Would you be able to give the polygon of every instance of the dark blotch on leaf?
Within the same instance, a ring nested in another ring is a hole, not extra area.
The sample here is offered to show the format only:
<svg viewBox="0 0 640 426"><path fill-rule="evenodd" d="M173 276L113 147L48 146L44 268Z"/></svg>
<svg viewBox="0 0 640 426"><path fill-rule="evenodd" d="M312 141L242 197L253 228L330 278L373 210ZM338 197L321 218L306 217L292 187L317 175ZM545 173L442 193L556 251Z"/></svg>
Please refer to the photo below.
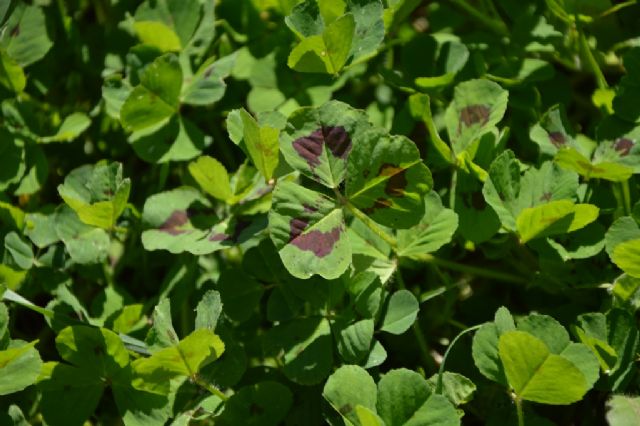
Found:
<svg viewBox="0 0 640 426"><path fill-rule="evenodd" d="M303 204L304 212L311 213L317 212L318 209L315 207L311 205L307 204Z"/></svg>
<svg viewBox="0 0 640 426"><path fill-rule="evenodd" d="M178 235L187 232L184 230L177 229L177 228L186 224L189 220L189 216L187 212L183 210L175 210L169 217L160 227L159 230L167 233L171 235Z"/></svg>
<svg viewBox="0 0 640 426"><path fill-rule="evenodd" d="M10 36L13 37L17 37L20 33L20 29L19 25L17 25L13 27L13 28L10 32Z"/></svg>
<svg viewBox="0 0 640 426"><path fill-rule="evenodd" d="M635 144L632 140L625 138L620 138L615 141L614 145L614 149L623 157L628 155Z"/></svg>
<svg viewBox="0 0 640 426"><path fill-rule="evenodd" d="M557 131L553 131L555 132L549 132L548 136L551 143L556 147L560 147L565 145L566 144L566 140L565 135L561 132Z"/></svg>
<svg viewBox="0 0 640 426"><path fill-rule="evenodd" d="M540 198L540 201L549 202L551 200L552 196L553 195L549 192L545 192Z"/></svg>
<svg viewBox="0 0 640 426"><path fill-rule="evenodd" d="M319 158L322 152L324 142L333 155L339 158L346 158L351 149L351 141L349 136L343 126L330 126L324 127L324 126L309 135L296 139L293 143L293 147L300 156L305 159L311 168L317 167L321 163Z"/></svg>
<svg viewBox="0 0 640 426"><path fill-rule="evenodd" d="M250 412L252 416L258 416L264 413L264 408L259 405L255 403L252 403L250 407Z"/></svg>
<svg viewBox="0 0 640 426"><path fill-rule="evenodd" d="M297 139L293 143L293 147L300 156L305 159L311 168L317 167L320 163L319 157L322 153L323 139L322 130L320 129L313 132L311 135Z"/></svg>
<svg viewBox="0 0 640 426"><path fill-rule="evenodd" d="M389 176L385 188L385 193L394 197L402 197L408 184L407 180L405 176L406 170L389 163L386 163L382 165L378 174L380 176Z"/></svg>
<svg viewBox="0 0 640 426"><path fill-rule="evenodd" d="M484 210L486 207L486 202L483 195L481 191L474 191L476 192L465 194L463 199L465 204L467 208L472 208L478 211Z"/></svg>
<svg viewBox="0 0 640 426"><path fill-rule="evenodd" d="M296 238L302 234L308 225L308 221L300 218L293 218L290 222L290 233L289 242L292 242Z"/></svg>
<svg viewBox="0 0 640 426"><path fill-rule="evenodd" d="M228 235L224 233L216 233L218 234L214 234L209 237L209 241L216 242L223 241L229 238L229 235Z"/></svg>
<svg viewBox="0 0 640 426"><path fill-rule="evenodd" d="M466 127L470 127L475 124L479 124L483 125L487 123L489 119L490 113L490 108L485 105L476 104L474 105L470 105L464 108L460 112L460 124L464 124ZM457 132L461 131L460 125Z"/></svg>
<svg viewBox="0 0 640 426"><path fill-rule="evenodd" d="M335 127L323 127L322 129L325 141L329 149L334 156L342 159L346 158L350 151L352 146L350 138L345 128L341 126L337 126Z"/></svg>
<svg viewBox="0 0 640 426"><path fill-rule="evenodd" d="M343 415L345 415L353 411L353 407L349 404L348 403L339 408L339 412Z"/></svg>
<svg viewBox="0 0 640 426"><path fill-rule="evenodd" d="M209 66L203 74L203 76L205 79L210 77L214 69L214 67L213 66Z"/></svg>
<svg viewBox="0 0 640 426"><path fill-rule="evenodd" d="M377 199L374 202L373 206L363 209L363 212L367 214L371 214L375 212L375 210L380 209L390 208L392 206L392 202L385 198L381 197Z"/></svg>
<svg viewBox="0 0 640 426"><path fill-rule="evenodd" d="M324 232L315 230L309 232L303 235L299 235L290 242L301 250L311 251L318 257L324 257L331 253L335 244L339 240L342 231L342 227L336 227L328 232Z"/></svg>

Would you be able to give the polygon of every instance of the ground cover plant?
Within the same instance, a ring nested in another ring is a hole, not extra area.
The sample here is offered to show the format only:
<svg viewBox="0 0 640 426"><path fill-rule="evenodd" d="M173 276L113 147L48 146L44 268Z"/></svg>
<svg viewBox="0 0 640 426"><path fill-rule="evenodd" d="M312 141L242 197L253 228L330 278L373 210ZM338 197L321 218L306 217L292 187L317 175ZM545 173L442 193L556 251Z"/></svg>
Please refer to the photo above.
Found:
<svg viewBox="0 0 640 426"><path fill-rule="evenodd" d="M634 0L436 0L0 0L0 425L342 425L346 426L563 425L640 425L639 329L636 312L640 306L640 41L640 7Z"/></svg>

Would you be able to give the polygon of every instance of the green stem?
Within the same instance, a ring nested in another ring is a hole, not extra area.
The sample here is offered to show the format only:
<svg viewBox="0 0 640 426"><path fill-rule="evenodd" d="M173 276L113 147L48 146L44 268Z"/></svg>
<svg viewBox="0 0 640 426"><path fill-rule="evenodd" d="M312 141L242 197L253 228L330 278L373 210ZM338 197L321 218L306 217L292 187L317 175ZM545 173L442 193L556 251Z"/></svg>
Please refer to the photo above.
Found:
<svg viewBox="0 0 640 426"><path fill-rule="evenodd" d="M395 253L397 250L397 242L395 238L386 232L381 228L371 219L365 214L343 197L338 191L334 189L334 191L338 197L340 201L353 215L361 221L373 232L391 246L392 249Z"/></svg>
<svg viewBox="0 0 640 426"><path fill-rule="evenodd" d="M590 67L596 79L597 84L599 88L604 90L610 88L599 65L595 58L584 33L580 28L578 28L579 38L579 42L583 55Z"/></svg>
<svg viewBox="0 0 640 426"><path fill-rule="evenodd" d="M455 210L455 199L456 195L457 177L457 168L453 168L449 192L449 208L453 210Z"/></svg>
<svg viewBox="0 0 640 426"><path fill-rule="evenodd" d="M506 25L500 20L489 17L474 7L469 4L464 0L448 0L452 3L457 7L461 9L478 22L483 25L488 29L501 36L508 36L509 32Z"/></svg>
<svg viewBox="0 0 640 426"><path fill-rule="evenodd" d="M470 327L463 331L458 334L453 340L446 350L439 368L438 375L437 383L435 393L438 394L442 394L443 380L443 376L445 364L449 354L451 350L457 341L464 335L468 333L477 330L483 325L481 324L474 326Z"/></svg>
<svg viewBox="0 0 640 426"><path fill-rule="evenodd" d="M435 360L430 356L430 352L429 347L419 323L419 319L417 317L412 326L412 330L416 339L417 344L420 351L421 357L425 367L426 371L431 371L435 370ZM402 289L406 289L405 283L403 278L399 267L396 267L396 275L399 287Z"/></svg>
<svg viewBox="0 0 640 426"><path fill-rule="evenodd" d="M506 282L525 283L529 282L525 278L507 273L506 273L485 268L476 267L455 262L439 258L429 254L421 254L423 255L410 256L414 259L437 265L447 269L470 274L476 276L480 276Z"/></svg>
<svg viewBox="0 0 640 426"><path fill-rule="evenodd" d="M631 200L629 184L629 180L625 180L625 181L618 183L621 187L622 196L624 205L625 214L627 215L631 215L632 209L631 204Z"/></svg>
<svg viewBox="0 0 640 426"><path fill-rule="evenodd" d="M518 426L523 426L525 425L524 420L524 416L522 404L522 401L519 397L515 399L516 409L518 421Z"/></svg>
<svg viewBox="0 0 640 426"><path fill-rule="evenodd" d="M220 390L213 385L204 380L195 374L192 378L193 382L200 386L212 394L217 396L224 401L226 401L230 398Z"/></svg>

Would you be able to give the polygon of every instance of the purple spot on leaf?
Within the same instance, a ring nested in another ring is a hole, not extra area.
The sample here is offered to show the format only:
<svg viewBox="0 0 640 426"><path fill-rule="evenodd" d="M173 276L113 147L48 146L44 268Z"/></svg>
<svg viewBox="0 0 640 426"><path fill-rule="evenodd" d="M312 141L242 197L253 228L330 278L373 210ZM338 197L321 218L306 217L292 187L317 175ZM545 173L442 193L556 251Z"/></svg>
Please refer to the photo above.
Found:
<svg viewBox="0 0 640 426"><path fill-rule="evenodd" d="M322 128L325 140L328 147L332 154L336 157L344 159L350 152L352 144L349 136L344 127L340 126L334 127L324 127Z"/></svg>
<svg viewBox="0 0 640 426"><path fill-rule="evenodd" d="M487 123L489 119L490 113L490 109L487 105L475 104L474 105L470 105L464 108L460 112L460 122L458 128L458 133L462 132L461 131L461 125L463 124L467 127L471 127L472 125L479 124L483 125Z"/></svg>
<svg viewBox="0 0 640 426"><path fill-rule="evenodd" d="M392 202L386 198L380 197L375 200L373 205L370 207L363 209L363 212L367 214L371 214L377 211L375 210L388 208L392 206Z"/></svg>
<svg viewBox="0 0 640 426"><path fill-rule="evenodd" d="M304 212L309 213L314 213L318 211L319 210L315 207L311 205L305 203L303 204Z"/></svg>
<svg viewBox="0 0 640 426"><path fill-rule="evenodd" d="M290 233L289 242L291 242L302 234L308 225L308 221L298 218L293 218L290 222Z"/></svg>
<svg viewBox="0 0 640 426"><path fill-rule="evenodd" d="M552 132L549 132L548 134L550 142L557 148L565 145L566 144L566 140L565 136L562 132L556 131Z"/></svg>
<svg viewBox="0 0 640 426"><path fill-rule="evenodd" d="M378 174L380 176L390 176L385 186L385 193L394 197L402 197L408 184L407 180L405 176L406 170L389 163L386 163L382 165Z"/></svg>
<svg viewBox="0 0 640 426"><path fill-rule="evenodd" d="M214 234L209 237L209 241L216 242L227 240L229 237L230 236L224 233L217 233L215 234Z"/></svg>
<svg viewBox="0 0 640 426"><path fill-rule="evenodd" d="M189 216L187 212L183 210L175 210L169 217L158 229L171 235L178 235L186 232L186 230L177 229L181 226L185 225L189 220Z"/></svg>
<svg viewBox="0 0 640 426"><path fill-rule="evenodd" d="M340 126L324 126L308 135L297 139L293 142L293 147L300 156L305 159L312 169L320 165L320 155L322 154L323 146L326 142L328 148L333 155L344 160L350 152L352 144L349 136L344 127Z"/></svg>
<svg viewBox="0 0 640 426"><path fill-rule="evenodd" d="M628 155L635 144L632 140L625 138L620 138L615 141L614 145L614 149L623 157Z"/></svg>
<svg viewBox="0 0 640 426"><path fill-rule="evenodd" d="M335 244L339 240L342 231L342 227L337 227L328 232L325 232L314 230L302 235L299 235L290 242L301 250L311 251L318 257L324 257L331 253Z"/></svg>

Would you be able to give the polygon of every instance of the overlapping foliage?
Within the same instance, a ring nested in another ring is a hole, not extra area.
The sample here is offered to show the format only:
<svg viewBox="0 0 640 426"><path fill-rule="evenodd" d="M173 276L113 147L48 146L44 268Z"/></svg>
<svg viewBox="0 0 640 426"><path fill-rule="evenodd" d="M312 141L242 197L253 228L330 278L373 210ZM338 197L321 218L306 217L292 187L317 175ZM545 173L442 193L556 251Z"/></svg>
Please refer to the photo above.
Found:
<svg viewBox="0 0 640 426"><path fill-rule="evenodd" d="M0 393L0 424L251 425L439 426L460 425L636 424L640 407L640 377L637 366L640 337L636 313L640 305L640 51L637 32L640 7L635 1L503 0L110 0L28 1L0 0Z"/></svg>

